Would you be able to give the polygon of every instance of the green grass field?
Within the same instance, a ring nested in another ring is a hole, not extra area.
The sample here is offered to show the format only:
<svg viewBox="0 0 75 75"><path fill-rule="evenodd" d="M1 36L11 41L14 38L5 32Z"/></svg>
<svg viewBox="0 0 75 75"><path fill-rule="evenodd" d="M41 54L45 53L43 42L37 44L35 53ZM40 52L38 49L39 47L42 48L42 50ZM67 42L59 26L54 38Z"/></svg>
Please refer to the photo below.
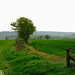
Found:
<svg viewBox="0 0 75 75"><path fill-rule="evenodd" d="M66 56L66 48L70 48L70 53L73 54L75 53L75 39L56 39L52 40L32 40L31 43L32 46L40 51L45 52L49 54L59 55L60 56L64 56L62 57Z"/></svg>
<svg viewBox="0 0 75 75"><path fill-rule="evenodd" d="M61 63L63 62L59 63L60 62L56 63L53 63L49 61L46 61L42 56L38 56L35 54L31 53L27 53L27 50L26 49L21 51L16 51L15 48L14 41L12 40L0 40L0 70L2 70L5 75L75 75L75 63L73 62L71 62L71 67L69 68L66 67L66 63ZM47 44L48 46L48 42L52 42L52 44L54 40L49 41L47 40L43 41L45 40L42 41L36 40L35 41L31 41L31 44L36 47L37 45L38 47L36 48L39 48L39 51L44 51L45 53L46 47L45 49L43 48L42 47L43 47ZM70 48L74 49L75 48L71 48L74 47L74 42L72 39L71 41L67 40L67 42L67 43L71 42L71 46L70 45L69 43ZM57 45L55 44L56 42L56 41L58 42L63 41L63 43L66 44L64 43L66 40L55 40L55 42L54 44ZM62 49L60 46L61 51L59 52L58 50L59 53L63 50L65 49L66 47L66 45L64 49ZM53 50L54 48L55 49L57 50L56 48L58 47L56 45L55 48L54 47L53 45ZM41 45L41 49L42 48L41 50L40 47L39 42ZM51 55L50 50L48 53L48 50L47 49L48 54L49 52ZM60 42L59 46L61 44ZM72 54L74 52L73 50ZM56 53L56 52L54 53L55 55ZM53 54L53 52L51 53ZM61 55L59 54L57 54L59 55ZM51 43L50 44L51 46ZM45 45L42 45L43 44Z"/></svg>

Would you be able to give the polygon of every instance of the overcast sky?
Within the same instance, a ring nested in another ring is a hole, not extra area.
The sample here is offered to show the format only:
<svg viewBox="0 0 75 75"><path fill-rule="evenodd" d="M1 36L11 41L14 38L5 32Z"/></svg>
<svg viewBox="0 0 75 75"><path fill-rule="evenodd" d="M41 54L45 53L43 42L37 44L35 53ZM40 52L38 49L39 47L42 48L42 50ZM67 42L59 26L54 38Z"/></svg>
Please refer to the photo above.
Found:
<svg viewBox="0 0 75 75"><path fill-rule="evenodd" d="M75 32L75 0L0 0L0 31L10 31L11 29L11 27L10 23L16 21L16 19L18 19L20 17L24 17L28 18L32 20L37 29L37 31L58 31L71 32Z"/></svg>

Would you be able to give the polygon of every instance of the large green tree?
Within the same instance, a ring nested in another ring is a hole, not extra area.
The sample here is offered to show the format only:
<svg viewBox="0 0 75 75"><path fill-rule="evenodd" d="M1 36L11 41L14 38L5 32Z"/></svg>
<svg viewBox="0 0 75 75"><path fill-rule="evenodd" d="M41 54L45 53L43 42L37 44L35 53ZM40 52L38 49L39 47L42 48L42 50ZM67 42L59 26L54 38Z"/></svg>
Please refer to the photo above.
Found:
<svg viewBox="0 0 75 75"><path fill-rule="evenodd" d="M29 19L24 17L20 17L19 20L18 18L16 22L12 22L11 25L13 30L15 30L18 34L18 38L20 38L24 39L27 44L28 42L28 40L31 34L33 34L34 31L36 31L36 27L34 26L32 21Z"/></svg>
<svg viewBox="0 0 75 75"><path fill-rule="evenodd" d="M49 35L45 35L45 37L48 41L49 37L50 39Z"/></svg>

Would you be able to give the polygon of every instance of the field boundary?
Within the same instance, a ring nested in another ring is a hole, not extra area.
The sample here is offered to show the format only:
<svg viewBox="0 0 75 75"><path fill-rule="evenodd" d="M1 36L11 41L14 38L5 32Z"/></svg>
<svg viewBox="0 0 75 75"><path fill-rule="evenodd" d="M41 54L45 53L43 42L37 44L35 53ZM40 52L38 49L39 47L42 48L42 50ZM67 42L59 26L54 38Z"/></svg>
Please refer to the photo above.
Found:
<svg viewBox="0 0 75 75"><path fill-rule="evenodd" d="M69 69L70 65L70 60L74 61L75 63L75 59L69 54L69 50L71 49L67 48L66 50L66 54L67 66Z"/></svg>

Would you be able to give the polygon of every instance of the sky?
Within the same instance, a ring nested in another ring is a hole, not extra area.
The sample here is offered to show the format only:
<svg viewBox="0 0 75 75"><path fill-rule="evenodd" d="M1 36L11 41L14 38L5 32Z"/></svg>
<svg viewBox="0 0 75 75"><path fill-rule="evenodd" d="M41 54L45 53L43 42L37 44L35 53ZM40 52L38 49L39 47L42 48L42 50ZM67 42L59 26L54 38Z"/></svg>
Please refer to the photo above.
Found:
<svg viewBox="0 0 75 75"><path fill-rule="evenodd" d="M15 20L21 17L25 17L31 20L33 20L31 21L35 24L33 25L36 26L36 30L39 31L55 31L70 32L75 32L75 0L0 0L0 31L10 31L12 30L11 27L10 23L17 21Z"/></svg>

